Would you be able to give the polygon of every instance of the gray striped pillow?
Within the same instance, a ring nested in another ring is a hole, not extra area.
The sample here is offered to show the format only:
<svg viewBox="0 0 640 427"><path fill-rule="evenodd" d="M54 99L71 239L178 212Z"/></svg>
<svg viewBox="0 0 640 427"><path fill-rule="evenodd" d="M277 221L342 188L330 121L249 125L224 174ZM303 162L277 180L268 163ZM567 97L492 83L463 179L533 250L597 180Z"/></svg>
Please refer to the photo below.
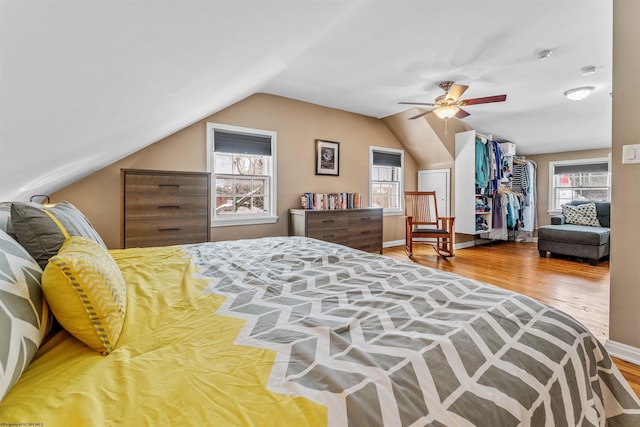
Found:
<svg viewBox="0 0 640 427"><path fill-rule="evenodd" d="M106 246L97 232L82 213L70 203L62 202L51 205L43 205L32 203L21 203L13 202L11 210L11 222L18 241L33 257L43 270L46 266L49 259L57 254L66 238L65 233L71 236L79 236L86 237L106 248ZM44 212L49 212L51 216Z"/></svg>

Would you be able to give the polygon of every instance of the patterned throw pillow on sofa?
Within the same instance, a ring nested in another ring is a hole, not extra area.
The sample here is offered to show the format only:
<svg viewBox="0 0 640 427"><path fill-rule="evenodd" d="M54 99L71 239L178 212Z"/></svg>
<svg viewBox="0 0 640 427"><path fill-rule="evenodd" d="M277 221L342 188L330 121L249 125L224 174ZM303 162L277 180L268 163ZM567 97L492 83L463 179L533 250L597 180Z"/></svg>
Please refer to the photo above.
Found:
<svg viewBox="0 0 640 427"><path fill-rule="evenodd" d="M51 324L51 318L48 306L45 301L41 287L41 279L42 271L39 266L25 249L3 231L0 230L0 402L19 378L30 362L48 331Z"/></svg>
<svg viewBox="0 0 640 427"><path fill-rule="evenodd" d="M584 225L589 226L600 227L600 223L597 216L596 206L595 203L586 203L578 205L562 205L562 212L565 217L565 222L569 224Z"/></svg>

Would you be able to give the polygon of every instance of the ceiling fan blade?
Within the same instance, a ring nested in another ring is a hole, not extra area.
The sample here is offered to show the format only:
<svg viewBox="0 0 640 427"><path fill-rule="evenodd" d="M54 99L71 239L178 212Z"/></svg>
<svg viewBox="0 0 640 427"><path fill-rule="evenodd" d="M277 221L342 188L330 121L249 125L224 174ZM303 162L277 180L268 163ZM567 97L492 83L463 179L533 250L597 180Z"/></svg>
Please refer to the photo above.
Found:
<svg viewBox="0 0 640 427"><path fill-rule="evenodd" d="M470 115L470 113L460 108L458 112L456 113L455 117L459 119L461 119Z"/></svg>
<svg viewBox="0 0 640 427"><path fill-rule="evenodd" d="M454 84L449 90L447 94L447 98L450 99L454 99L452 100L457 101L468 88L468 86L466 85L460 85Z"/></svg>
<svg viewBox="0 0 640 427"><path fill-rule="evenodd" d="M399 102L399 104L412 105L423 105L430 106L434 106L436 105L432 103L414 102Z"/></svg>
<svg viewBox="0 0 640 427"><path fill-rule="evenodd" d="M501 102L505 101L507 97L506 93L505 95L501 95L469 99L460 101L460 106L471 105L482 104L486 103Z"/></svg>
<svg viewBox="0 0 640 427"><path fill-rule="evenodd" d="M411 117L409 118L410 120L419 118L424 116L432 112L432 110L428 110L430 111L426 111L419 114Z"/></svg>

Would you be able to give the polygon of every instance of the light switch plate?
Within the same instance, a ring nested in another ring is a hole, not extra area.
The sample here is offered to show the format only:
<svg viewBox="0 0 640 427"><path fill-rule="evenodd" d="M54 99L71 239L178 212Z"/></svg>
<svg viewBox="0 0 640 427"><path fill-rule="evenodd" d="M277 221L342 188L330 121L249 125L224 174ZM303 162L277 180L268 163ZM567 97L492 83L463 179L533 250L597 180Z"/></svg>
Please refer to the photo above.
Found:
<svg viewBox="0 0 640 427"><path fill-rule="evenodd" d="M623 145L622 156L622 163L628 164L631 163L640 163L640 144L636 144L632 145Z"/></svg>

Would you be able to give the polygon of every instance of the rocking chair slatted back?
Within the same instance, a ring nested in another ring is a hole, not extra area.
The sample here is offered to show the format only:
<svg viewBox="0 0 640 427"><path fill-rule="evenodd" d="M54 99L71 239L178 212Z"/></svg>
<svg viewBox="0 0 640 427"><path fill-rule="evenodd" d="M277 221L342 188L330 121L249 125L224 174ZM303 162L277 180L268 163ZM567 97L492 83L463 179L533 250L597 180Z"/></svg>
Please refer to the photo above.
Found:
<svg viewBox="0 0 640 427"><path fill-rule="evenodd" d="M409 257L413 256L413 244L415 238L425 239L436 239L431 243L438 254L442 256L449 257L454 256L453 239L454 241L453 217L439 217L437 209L437 201L436 192L432 191L426 192L409 191L411 192L405 192L405 201L404 208L406 224L406 233L405 237L406 243L405 249Z"/></svg>
<svg viewBox="0 0 640 427"><path fill-rule="evenodd" d="M437 213L436 192L405 192L405 216L409 216L413 218L413 225L437 225L438 211Z"/></svg>

